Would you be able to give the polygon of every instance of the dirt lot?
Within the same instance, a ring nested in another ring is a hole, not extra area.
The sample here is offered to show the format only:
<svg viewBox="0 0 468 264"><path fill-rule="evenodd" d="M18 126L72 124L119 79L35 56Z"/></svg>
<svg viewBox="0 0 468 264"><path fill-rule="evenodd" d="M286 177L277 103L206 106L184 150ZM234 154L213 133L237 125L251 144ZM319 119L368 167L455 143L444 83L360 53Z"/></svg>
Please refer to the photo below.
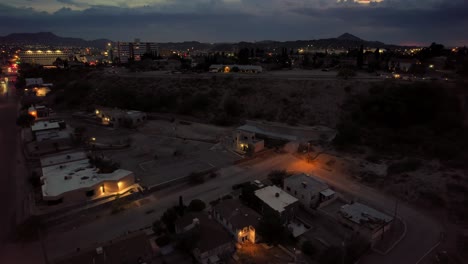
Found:
<svg viewBox="0 0 468 264"><path fill-rule="evenodd" d="M106 144L120 144L129 142L130 146L124 149L97 151L119 163L121 168L133 171L143 186L150 186L181 177L187 176L191 173L202 171L216 167L225 167L241 157L224 149L221 144L209 143L214 142L222 137L231 133L231 128L221 128L211 125L181 122L172 122L157 120L151 120L137 129L112 128L88 124L80 120L69 120L76 126L86 126L86 135L96 138L96 142Z"/></svg>

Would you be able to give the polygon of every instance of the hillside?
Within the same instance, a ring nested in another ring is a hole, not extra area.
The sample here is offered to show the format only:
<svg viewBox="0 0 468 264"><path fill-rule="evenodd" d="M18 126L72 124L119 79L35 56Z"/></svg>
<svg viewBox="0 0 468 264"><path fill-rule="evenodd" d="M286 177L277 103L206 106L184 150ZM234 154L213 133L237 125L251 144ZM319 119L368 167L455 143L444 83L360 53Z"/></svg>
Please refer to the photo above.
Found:
<svg viewBox="0 0 468 264"><path fill-rule="evenodd" d="M105 46L111 40L103 39L92 40L88 41L80 38L61 37L49 32L39 32L37 33L16 33L10 34L6 36L0 37L0 43L10 45L34 45L57 46L62 46L85 47L104 48Z"/></svg>

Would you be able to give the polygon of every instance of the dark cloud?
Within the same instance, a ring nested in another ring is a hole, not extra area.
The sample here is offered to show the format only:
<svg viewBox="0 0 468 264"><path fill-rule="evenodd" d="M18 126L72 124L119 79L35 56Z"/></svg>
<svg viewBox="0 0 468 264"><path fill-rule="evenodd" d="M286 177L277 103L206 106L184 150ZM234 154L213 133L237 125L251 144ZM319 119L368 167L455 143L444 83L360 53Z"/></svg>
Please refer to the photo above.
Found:
<svg viewBox="0 0 468 264"><path fill-rule="evenodd" d="M151 5L133 8L114 6L88 5L76 0L57 0L66 6L53 13L38 12L30 8L19 8L0 4L0 33L50 31L60 35L88 38L109 38L115 40L129 40L137 36L144 40L161 42L172 41L195 40L211 42L244 40L251 41L269 39L284 40L307 39L337 36L344 32L350 32L364 39L379 40L389 43L418 42L429 43L433 41L449 44L460 44L468 26L468 2L461 0L448 2L439 0L415 1L390 0L370 6L343 6L334 1L316 0L245 0L226 2L222 0L198 1L175 0L163 5ZM84 10L76 10L81 6Z"/></svg>

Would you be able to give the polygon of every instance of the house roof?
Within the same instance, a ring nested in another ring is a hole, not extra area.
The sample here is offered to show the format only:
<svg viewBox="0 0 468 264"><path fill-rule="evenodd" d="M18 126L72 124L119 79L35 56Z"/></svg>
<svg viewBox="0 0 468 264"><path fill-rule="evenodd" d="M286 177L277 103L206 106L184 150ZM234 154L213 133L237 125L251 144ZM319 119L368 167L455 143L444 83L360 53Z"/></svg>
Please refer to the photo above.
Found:
<svg viewBox="0 0 468 264"><path fill-rule="evenodd" d="M275 186L269 186L255 191L255 195L265 203L273 209L280 213L284 211L286 207L298 201L299 200L279 188Z"/></svg>
<svg viewBox="0 0 468 264"><path fill-rule="evenodd" d="M242 204L239 200L235 199L229 199L222 201L215 206L213 210L217 212L231 224L236 229L241 229L248 226L252 226L256 229L258 227L261 217L257 212L246 206Z"/></svg>
<svg viewBox="0 0 468 264"><path fill-rule="evenodd" d="M45 130L58 129L60 128L60 126L59 122L45 121L39 121L30 127L33 132L41 131Z"/></svg>
<svg viewBox="0 0 468 264"><path fill-rule="evenodd" d="M99 173L98 169L91 165L88 159L83 159L46 167L42 167L42 175L41 180L43 181L42 190L43 197L52 197L61 195L67 192L79 189L92 187L107 181L118 181L128 176L133 176L133 172L121 169L118 169L111 173Z"/></svg>
<svg viewBox="0 0 468 264"><path fill-rule="evenodd" d="M88 159L86 153L82 151L77 151L79 152L72 152L60 154L45 156L40 159L41 166L44 167L56 165L73 161Z"/></svg>
<svg viewBox="0 0 468 264"><path fill-rule="evenodd" d="M372 229L380 227L384 223L388 223L392 221L393 217L378 211L370 207L360 203L351 203L353 204L348 204L341 206L340 212L343 217L355 223Z"/></svg>
<svg viewBox="0 0 468 264"><path fill-rule="evenodd" d="M192 224L194 219L198 219L198 225L193 225L195 226L191 229L184 232L199 232L199 237L196 246L202 253L212 250L218 247L227 243L231 243L232 239L230 234L218 223L209 217L206 213L202 212L198 212L196 213L188 213L181 217L177 219L175 224L178 229L182 230Z"/></svg>
<svg viewBox="0 0 468 264"><path fill-rule="evenodd" d="M319 179L311 175L308 175L304 173L300 173L284 179L284 186L292 187L296 190L305 189L309 191L311 193L316 194L329 188L329 187L326 183Z"/></svg>

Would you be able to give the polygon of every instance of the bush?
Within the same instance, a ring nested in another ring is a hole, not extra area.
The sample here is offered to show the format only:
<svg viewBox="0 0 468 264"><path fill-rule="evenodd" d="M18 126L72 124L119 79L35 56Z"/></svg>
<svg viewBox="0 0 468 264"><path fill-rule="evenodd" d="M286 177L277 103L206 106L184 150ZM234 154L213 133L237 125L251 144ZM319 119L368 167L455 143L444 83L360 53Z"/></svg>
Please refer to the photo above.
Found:
<svg viewBox="0 0 468 264"><path fill-rule="evenodd" d="M241 114L242 110L241 104L239 103L237 99L230 97L226 99L226 100L224 103L224 110L228 117L237 117Z"/></svg>
<svg viewBox="0 0 468 264"><path fill-rule="evenodd" d="M159 237L155 240L156 244L160 247L163 247L169 244L171 241L170 237L166 235L164 235Z"/></svg>
<svg viewBox="0 0 468 264"><path fill-rule="evenodd" d="M225 200L233 199L233 196L229 194L227 195L225 195L220 199Z"/></svg>
<svg viewBox="0 0 468 264"><path fill-rule="evenodd" d="M206 203L199 199L195 199L191 201L188 207L188 210L194 212L198 212L203 211L206 207Z"/></svg>
<svg viewBox="0 0 468 264"><path fill-rule="evenodd" d="M275 185L282 188L284 183L284 179L291 175L284 170L274 170L268 174L268 179Z"/></svg>
<svg viewBox="0 0 468 264"><path fill-rule="evenodd" d="M163 222L160 220L155 220L157 221L153 222L152 228L155 234L159 236L160 235L164 232L165 228L164 230Z"/></svg>
<svg viewBox="0 0 468 264"><path fill-rule="evenodd" d="M35 117L29 114L21 114L17 119L16 124L21 127L25 128L29 127L34 123Z"/></svg>
<svg viewBox="0 0 468 264"><path fill-rule="evenodd" d="M30 178L29 176L29 181L32 186L36 188L41 186L41 182L40 178L34 170L31 174Z"/></svg>
<svg viewBox="0 0 468 264"><path fill-rule="evenodd" d="M177 220L178 216L177 211L175 207L171 208L170 208L165 211L161 218L161 220L164 224L169 232L174 233L175 231L175 221Z"/></svg>
<svg viewBox="0 0 468 264"><path fill-rule="evenodd" d="M344 79L346 79L345 80L356 76L356 72L352 69L344 67L343 67L341 68L340 68L337 74L337 77Z"/></svg>
<svg viewBox="0 0 468 264"><path fill-rule="evenodd" d="M338 247L332 246L323 251L320 255L319 259L319 263L324 264L342 264L343 252L343 250L342 249Z"/></svg>
<svg viewBox="0 0 468 264"><path fill-rule="evenodd" d="M311 256L315 254L316 253L316 249L313 245L311 241L307 240L302 245L302 252L307 255Z"/></svg>
<svg viewBox="0 0 468 264"><path fill-rule="evenodd" d="M441 207L445 206L446 202L445 201L437 192L433 191L422 191L418 194L420 194L420 198L421 198L428 201L433 205L436 206Z"/></svg>
<svg viewBox="0 0 468 264"><path fill-rule="evenodd" d="M420 168L422 164L420 160L414 159L408 159L403 161L391 163L387 170L388 174L391 175L409 172L414 171Z"/></svg>

